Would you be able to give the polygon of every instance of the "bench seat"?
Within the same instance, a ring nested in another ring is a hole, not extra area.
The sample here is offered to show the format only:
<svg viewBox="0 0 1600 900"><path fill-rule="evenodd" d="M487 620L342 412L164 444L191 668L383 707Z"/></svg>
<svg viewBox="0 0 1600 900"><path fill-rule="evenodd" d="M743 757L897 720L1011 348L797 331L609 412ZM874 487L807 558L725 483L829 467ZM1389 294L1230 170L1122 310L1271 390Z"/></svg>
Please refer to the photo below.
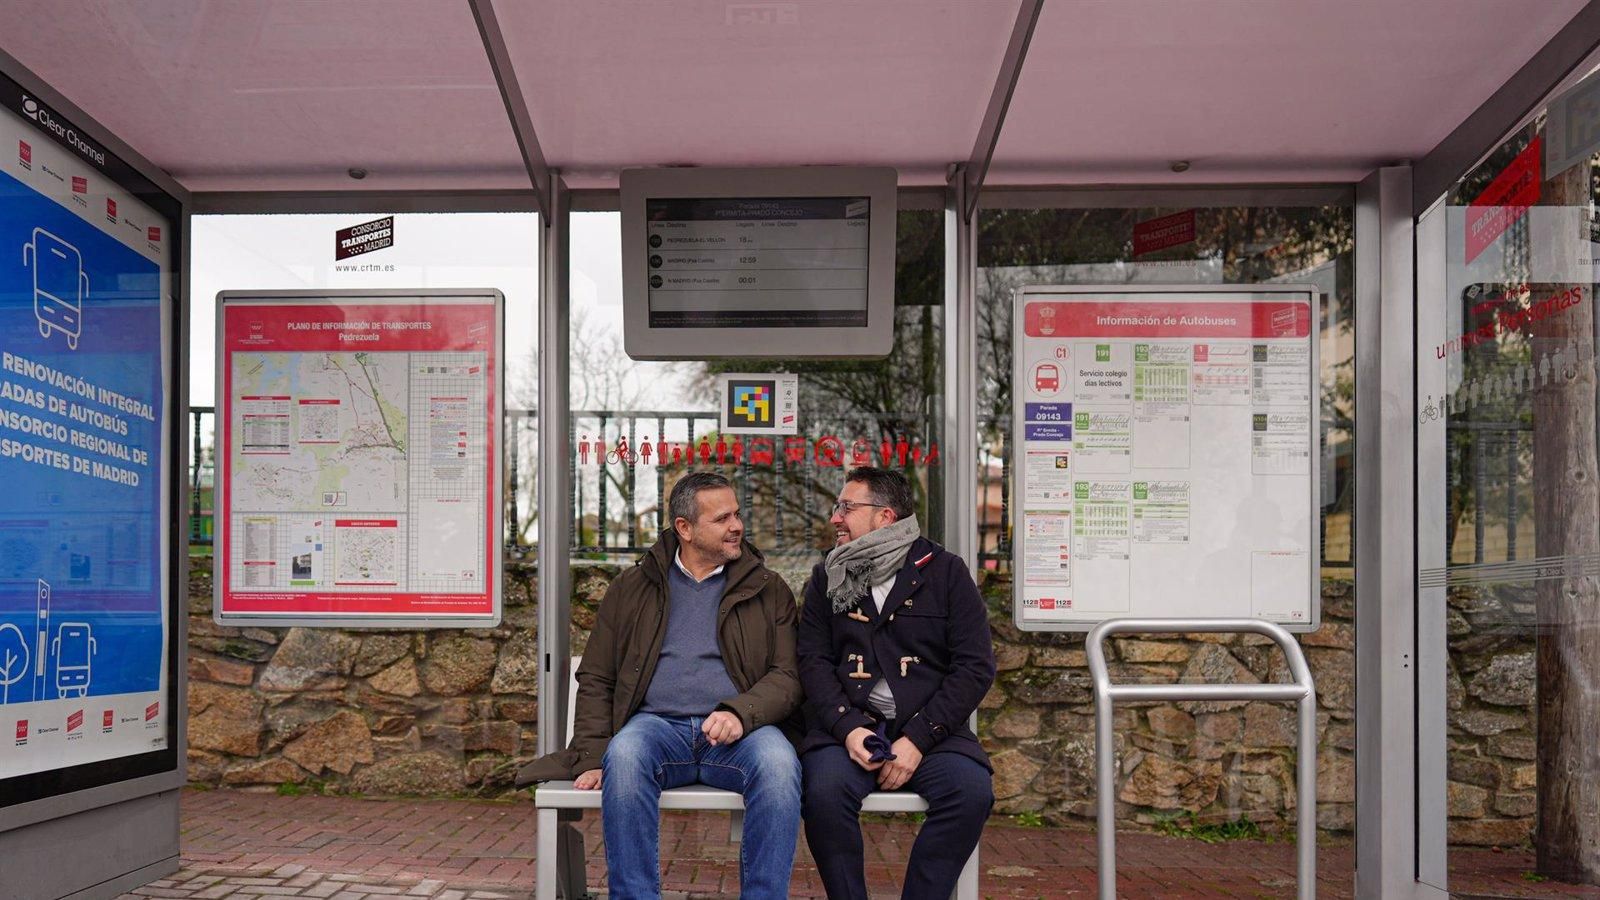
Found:
<svg viewBox="0 0 1600 900"><path fill-rule="evenodd" d="M585 895L585 865L581 837L571 823L581 818L583 811L602 809L602 790L577 790L571 780L545 782L534 789L537 825L536 900L556 900L558 892L570 897ZM662 810L714 810L730 812L730 841L741 842L744 811L743 796L734 792L697 784L663 791L659 802ZM864 797L862 811L869 813L921 813L927 810L926 800L911 791L877 792ZM978 897L977 852L976 847L969 859L954 897L960 900L974 900ZM576 675L582 657L572 657L569 670L565 736L572 735L577 691Z"/></svg>
<svg viewBox="0 0 1600 900"><path fill-rule="evenodd" d="M743 797L738 793L700 785L663 790L660 803L661 809L743 811ZM572 781L554 781L542 784L535 790L534 801L537 808L562 809L600 809L602 792L598 790L578 790ZM863 803L863 812L878 813L900 813L925 812L928 804L921 796L909 791L879 792L868 794Z"/></svg>

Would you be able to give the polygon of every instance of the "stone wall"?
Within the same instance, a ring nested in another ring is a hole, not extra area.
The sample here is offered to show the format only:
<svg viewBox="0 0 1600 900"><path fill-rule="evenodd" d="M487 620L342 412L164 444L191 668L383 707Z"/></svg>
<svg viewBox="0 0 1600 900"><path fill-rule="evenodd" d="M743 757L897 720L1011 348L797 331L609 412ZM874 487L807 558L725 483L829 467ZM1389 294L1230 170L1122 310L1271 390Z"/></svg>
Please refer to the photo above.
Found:
<svg viewBox="0 0 1600 900"><path fill-rule="evenodd" d="M1118 704L1116 715L1119 770L1118 821L1156 825L1168 819L1183 827L1248 819L1268 832L1293 830L1297 712L1292 703L1200 702ZM1093 688L1080 634L1023 634L1011 624L1009 580L995 578L983 586L990 605L1000 674L980 710L980 729L996 767L997 812L1035 814L1052 823L1093 821L1095 808ZM1318 691L1318 819L1324 830L1349 831L1354 822L1354 674L1353 591L1348 581L1323 583L1323 628L1301 639ZM1107 657L1114 681L1289 682L1283 655L1267 637L1191 634L1167 639L1132 637L1110 641Z"/></svg>
<svg viewBox="0 0 1600 900"><path fill-rule="evenodd" d="M535 590L530 567L506 564L504 623L493 630L431 630L224 628L212 622L210 567L190 573L188 766L190 783L251 787L297 785L304 789L346 793L446 795L498 793L510 787L518 760L529 755L534 745L537 706Z"/></svg>
<svg viewBox="0 0 1600 900"><path fill-rule="evenodd" d="M1447 681L1448 735L1448 837L1452 844L1513 847L1531 841L1536 800L1536 679L1533 592L1529 586L1500 586L1493 588L1455 588L1448 597L1446 628L1450 647Z"/></svg>
<svg viewBox="0 0 1600 900"><path fill-rule="evenodd" d="M428 631L220 628L211 619L209 568L191 575L189 780L210 785L381 794L498 794L508 789L517 764L533 755L536 735L536 606L532 567L507 562L505 620L497 629ZM1186 825L1249 819L1269 833L1293 829L1296 719L1293 704L1205 702L1128 704L1118 707L1119 821L1158 825L1169 819ZM1093 696L1081 635L1021 633L1012 626L1007 579L986 582L1000 672L980 711L980 734L996 765L997 813L1031 813L1050 823L1086 823L1094 819ZM1461 593L1451 599L1450 837L1458 843L1510 846L1526 842L1532 825L1532 641L1497 630L1507 611L1501 605ZM1323 584L1323 628L1301 639L1319 691L1318 823L1329 831L1350 831L1354 818L1354 594L1348 581ZM1265 637L1196 635L1170 639L1129 638L1113 641L1108 656L1117 680L1288 681L1281 654ZM611 570L597 565L574 568L573 653L580 653Z"/></svg>

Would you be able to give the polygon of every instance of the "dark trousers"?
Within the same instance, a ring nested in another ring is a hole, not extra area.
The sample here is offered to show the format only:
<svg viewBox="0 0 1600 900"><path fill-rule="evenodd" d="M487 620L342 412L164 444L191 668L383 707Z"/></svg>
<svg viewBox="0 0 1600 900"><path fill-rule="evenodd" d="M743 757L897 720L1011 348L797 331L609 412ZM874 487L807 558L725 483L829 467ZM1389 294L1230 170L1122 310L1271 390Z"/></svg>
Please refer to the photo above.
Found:
<svg viewBox="0 0 1600 900"><path fill-rule="evenodd" d="M956 752L934 753L925 756L905 787L927 799L929 806L924 823L914 844L905 876L902 897L923 900L948 897L954 890L962 869L977 844L993 803L992 776L980 763ZM867 900L864 867L864 851L859 816L864 797L876 789L876 773L859 768L841 745L812 749L801 758L803 773L802 811L807 841L830 899Z"/></svg>

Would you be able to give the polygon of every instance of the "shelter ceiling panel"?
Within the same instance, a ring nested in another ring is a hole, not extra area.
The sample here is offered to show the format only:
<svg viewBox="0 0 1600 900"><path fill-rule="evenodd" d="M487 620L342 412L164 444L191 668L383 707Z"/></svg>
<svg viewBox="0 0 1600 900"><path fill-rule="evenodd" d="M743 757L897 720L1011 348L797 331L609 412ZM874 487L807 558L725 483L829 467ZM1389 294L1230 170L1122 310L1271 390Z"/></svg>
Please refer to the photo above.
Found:
<svg viewBox="0 0 1600 900"><path fill-rule="evenodd" d="M5 20L26 25L0 31L0 46L191 190L290 190L527 188L530 184L468 4L424 0L6 0ZM351 167L368 169L369 177L357 183L346 174Z"/></svg>
<svg viewBox="0 0 1600 900"><path fill-rule="evenodd" d="M1585 0L1079 0L1045 4L987 179L990 184L1221 182L1244 181L1355 181L1379 165L1419 158L1433 148L1519 69L1584 6ZM1193 163L1184 175L1169 170L1175 159Z"/></svg>
<svg viewBox="0 0 1600 900"><path fill-rule="evenodd" d="M900 169L902 184L943 184L947 164L968 158L1021 3L1017 0L815 0L784 2L588 0L581 2L499 3L495 6L545 156L573 187L613 187L620 168L663 164L726 165L884 164Z"/></svg>

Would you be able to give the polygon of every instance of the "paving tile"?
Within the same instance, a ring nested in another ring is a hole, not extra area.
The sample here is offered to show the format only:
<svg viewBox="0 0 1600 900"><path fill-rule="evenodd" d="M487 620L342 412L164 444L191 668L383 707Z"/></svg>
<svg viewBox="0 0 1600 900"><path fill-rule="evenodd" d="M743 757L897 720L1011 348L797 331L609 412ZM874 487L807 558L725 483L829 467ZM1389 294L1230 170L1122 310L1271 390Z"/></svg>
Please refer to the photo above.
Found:
<svg viewBox="0 0 1600 900"><path fill-rule="evenodd" d="M126 897L133 900L163 891L198 900L258 900L274 888L321 900L379 900L396 896L438 900L531 900L535 877L535 816L531 803L454 800L375 801L323 796L288 797L220 790L184 793L182 800L183 870ZM1128 831L1117 836L1121 896L1187 900L1292 896L1295 875L1293 843L1240 841L1217 846ZM1094 898L1096 885L1095 836L1091 829L1023 828L997 817L984 835L982 893L997 900L1039 897ZM677 896L736 896L738 888L738 845L729 842L727 814L687 811L664 814L661 833L666 882ZM1523 898L1600 898L1600 889L1526 881L1533 864L1531 852L1459 850L1450 852L1452 887L1461 893ZM918 829L904 817L873 817L864 823L870 895L895 897ZM1319 898L1347 900L1353 896L1353 849L1347 841L1330 840L1319 846ZM600 819L591 813L577 823L588 857L585 879L591 891L604 891L606 875ZM813 860L802 839L790 888L793 897L823 896ZM244 895L246 886L264 891Z"/></svg>

